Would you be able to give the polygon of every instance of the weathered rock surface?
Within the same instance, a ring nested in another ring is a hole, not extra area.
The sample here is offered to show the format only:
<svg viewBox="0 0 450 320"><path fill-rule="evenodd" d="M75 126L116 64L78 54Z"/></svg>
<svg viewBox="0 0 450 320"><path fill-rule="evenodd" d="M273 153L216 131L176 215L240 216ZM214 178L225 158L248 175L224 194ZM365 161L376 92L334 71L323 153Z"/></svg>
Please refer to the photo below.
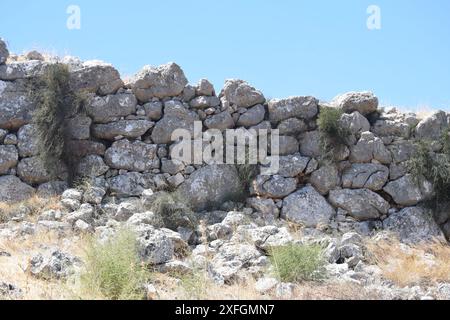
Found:
<svg viewBox="0 0 450 320"><path fill-rule="evenodd" d="M180 186L179 191L185 198L189 200L193 208L200 211L210 207L217 206L228 200L234 200L239 198L242 193L242 186L237 171L234 166L224 165L210 165L202 168L196 171Z"/></svg>
<svg viewBox="0 0 450 320"><path fill-rule="evenodd" d="M293 98L284 99L280 100L276 99L269 101L268 108L269 114L269 118L271 122L278 122L292 118L297 118L307 120L309 120L316 116L318 112L318 102L316 98L310 97L291 97Z"/></svg>
<svg viewBox="0 0 450 320"><path fill-rule="evenodd" d="M121 121L114 122L107 124L98 124L93 126L92 130L93 134L96 138L108 140L113 140L117 137L131 138L136 138L141 136L145 134L148 130L154 126L153 122L146 120L119 120Z"/></svg>
<svg viewBox="0 0 450 320"><path fill-rule="evenodd" d="M136 98L133 94L127 93L122 94L110 95L101 97L97 96L90 99L87 105L86 110L88 115L92 118L94 123L107 123L115 121L123 117L133 114L136 110L137 102Z"/></svg>
<svg viewBox="0 0 450 320"><path fill-rule="evenodd" d="M369 164L352 164L351 167L345 170L342 177L342 183L344 188L358 189L362 189L366 188L374 191L378 191L382 189L388 180L389 174L389 169L383 165L377 164L367 163Z"/></svg>
<svg viewBox="0 0 450 320"><path fill-rule="evenodd" d="M18 178L15 176L9 175L4 176L0 176L0 202L19 202L25 200L29 198L34 194L35 190L30 186L24 183Z"/></svg>
<svg viewBox="0 0 450 320"><path fill-rule="evenodd" d="M407 207L391 215L382 222L385 229L395 232L403 242L414 242L414 243L432 240L434 238L441 238L443 234L434 220L432 214L429 210L419 207Z"/></svg>
<svg viewBox="0 0 450 320"><path fill-rule="evenodd" d="M79 64L70 65L70 83L71 87L74 91L78 91L82 90L103 95L113 94L117 92L117 90L123 86L123 82L120 78L119 72L111 65L101 61L93 60L94 61L89 61Z"/></svg>
<svg viewBox="0 0 450 320"><path fill-rule="evenodd" d="M283 200L283 207L281 215L284 219L309 227L316 227L322 224L328 224L332 216L335 215L335 211L331 205L326 201L327 200L311 186L307 186L290 195Z"/></svg>
<svg viewBox="0 0 450 320"><path fill-rule="evenodd" d="M174 63L169 63L157 67L149 66L145 66L139 73L135 75L130 84L130 86L138 99L142 102L149 102L153 97L161 98L178 96L182 93L188 81L180 67Z"/></svg>
<svg viewBox="0 0 450 320"><path fill-rule="evenodd" d="M34 125L30 124L21 127L18 132L18 145L17 145L19 152L20 157L29 157L37 155L39 154L38 146L37 131Z"/></svg>
<svg viewBox="0 0 450 320"><path fill-rule="evenodd" d="M174 130L179 129L186 129L193 133L194 127L194 122L199 120L198 114L194 112L187 109L180 103L175 102L170 104L166 104L164 111L164 117L159 121L158 121L153 129L151 137L154 143L161 144L166 144L172 142L171 137Z"/></svg>
<svg viewBox="0 0 450 320"><path fill-rule="evenodd" d="M30 158L25 158L20 161L17 167L17 172L19 177L25 182L32 185L44 183L49 182L52 178L51 174L49 173L41 159L38 157L32 157Z"/></svg>
<svg viewBox="0 0 450 320"><path fill-rule="evenodd" d="M332 102L332 105L343 109L347 113L351 113L357 111L363 115L367 115L377 110L378 106L378 98L374 96L372 92L351 92L335 97Z"/></svg>
<svg viewBox="0 0 450 320"><path fill-rule="evenodd" d="M312 173L309 181L316 190L319 191L322 195L326 195L331 190L335 188L340 185L340 180L339 173L336 166L331 164L329 165L325 165L321 167L317 170Z"/></svg>
<svg viewBox="0 0 450 320"><path fill-rule="evenodd" d="M329 196L329 200L334 206L345 210L354 218L360 221L373 219L377 219L386 214L390 208L389 203L376 193L367 189L358 189L354 190L350 189L344 189L340 190L331 190Z"/></svg>
<svg viewBox="0 0 450 320"><path fill-rule="evenodd" d="M0 65L5 63L9 56L9 52L7 48L6 44L1 38L0 40Z"/></svg>
<svg viewBox="0 0 450 320"><path fill-rule="evenodd" d="M413 206L426 199L427 196L431 195L432 191L432 186L428 183L420 183L416 181L413 176L408 174L401 178L397 180L390 182L385 186L383 190L390 195L397 204L404 206Z"/></svg>
<svg viewBox="0 0 450 320"><path fill-rule="evenodd" d="M115 142L105 153L105 163L112 168L119 169L142 172L159 166L159 162L156 157L157 147L156 145L147 144L140 141L131 142L126 139Z"/></svg>
<svg viewBox="0 0 450 320"><path fill-rule="evenodd" d="M15 130L28 123L31 121L31 116L32 112L35 108L35 106L28 94L25 82L21 81L9 82L0 81L0 129Z"/></svg>
<svg viewBox="0 0 450 320"><path fill-rule="evenodd" d="M0 174L4 174L8 173L9 169L10 169L16 166L18 162L18 153L16 147L12 145L0 145Z"/></svg>
<svg viewBox="0 0 450 320"><path fill-rule="evenodd" d="M222 90L219 97L223 98L231 105L236 105L237 107L241 107L246 108L254 106L258 104L263 104L265 101L264 95L246 82L242 80L231 79L226 81Z"/></svg>

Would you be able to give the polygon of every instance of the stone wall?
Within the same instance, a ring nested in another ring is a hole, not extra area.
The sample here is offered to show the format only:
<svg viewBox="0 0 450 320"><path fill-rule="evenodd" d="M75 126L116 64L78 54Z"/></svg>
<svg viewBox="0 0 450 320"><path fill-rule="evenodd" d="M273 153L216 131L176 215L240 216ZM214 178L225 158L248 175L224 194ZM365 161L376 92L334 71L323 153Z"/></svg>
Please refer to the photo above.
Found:
<svg viewBox="0 0 450 320"><path fill-rule="evenodd" d="M60 62L67 64L70 70L70 86L75 91L89 92L85 114L76 114L66 121L70 139L69 145L78 160L77 175L89 178L90 182L105 192L107 197L138 197L147 189L157 190L177 189L184 194L198 211L217 205L241 195L239 176L235 167L220 165L193 165L170 159L171 133L178 128L193 130L194 121L203 121L204 128L224 130L231 128L280 129L280 172L273 176L257 176L251 186L246 205L263 214L267 219L282 218L309 228L325 229L330 228L343 232L354 229L366 234L374 229L396 229L407 238L412 235L437 236L440 232L433 220L432 213L418 205L432 193L432 186L426 183L418 186L404 164L416 151L416 139L435 141L433 148L438 153L442 147L436 142L450 123L450 114L440 111L421 121L415 114L378 110L378 99L370 92L350 93L339 96L329 103L323 103L313 97L293 97L267 101L261 92L243 80L227 80L219 95L208 80L203 79L191 86L181 69L175 62L157 67L146 66L125 84L117 70L110 65L97 61L83 62L75 58L44 58L36 52L23 56L10 56L4 42L0 41L0 201L12 202L24 200L36 192L42 195L59 194L68 187L63 170L59 179L53 179L40 161L36 140L36 131L32 123L32 115L36 107L27 90L32 79L42 75L50 64ZM322 162L317 118L324 106L341 107L345 112L340 121L352 132L349 142L339 153L335 162ZM450 237L450 220L446 213L440 213L436 220L446 235Z"/></svg>

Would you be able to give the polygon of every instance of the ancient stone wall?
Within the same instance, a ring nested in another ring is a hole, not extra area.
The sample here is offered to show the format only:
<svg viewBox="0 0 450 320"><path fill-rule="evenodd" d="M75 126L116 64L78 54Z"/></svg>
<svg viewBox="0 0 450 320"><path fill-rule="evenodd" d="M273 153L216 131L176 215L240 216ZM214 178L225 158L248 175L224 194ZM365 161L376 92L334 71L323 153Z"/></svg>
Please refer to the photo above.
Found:
<svg viewBox="0 0 450 320"><path fill-rule="evenodd" d="M113 66L97 61L83 62L74 58L45 58L35 52L26 56L9 56L5 43L0 41L0 201L22 201L36 192L42 195L59 194L68 187L64 170L57 180L49 174L38 156L36 128L32 124L36 103L30 98L28 88L33 79L43 74L48 66L57 62L67 64L70 71L70 85L73 90L87 92L86 110L67 119L67 130L70 137L69 148L77 159L77 174L104 191L100 197L130 197L141 196L144 190L178 190L187 197L195 209L199 211L235 198L242 194L240 177L235 167L227 165L193 165L170 158L172 132L179 127L193 131L194 121L202 121L204 128L222 130L241 127L247 129L280 129L280 172L271 176L259 175L252 181L246 205L265 215L267 219L281 218L314 229L332 228L343 232L354 229L364 233L377 229L400 228L399 234L435 236L441 232L432 218L433 213L418 205L434 191L429 183L418 184L404 164L416 153L416 140L435 141L433 148L438 153L442 147L437 141L450 123L450 114L441 111L421 120L414 114L379 110L377 97L370 93L350 93L339 96L329 103L323 103L313 97L293 97L267 101L262 93L243 80L227 80L219 93L208 80L203 79L191 86L179 65L171 63L157 67L146 66L125 84ZM345 112L339 121L352 132L346 146L341 149L334 162L323 161L317 119L325 106L339 107ZM436 220L446 234L450 236L450 221L446 213L440 213Z"/></svg>

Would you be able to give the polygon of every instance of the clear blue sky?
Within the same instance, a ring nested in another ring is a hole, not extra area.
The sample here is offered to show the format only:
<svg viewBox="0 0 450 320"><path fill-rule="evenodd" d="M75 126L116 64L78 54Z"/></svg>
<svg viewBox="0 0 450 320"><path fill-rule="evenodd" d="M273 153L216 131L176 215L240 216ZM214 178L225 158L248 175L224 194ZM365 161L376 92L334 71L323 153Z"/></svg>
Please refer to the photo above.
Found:
<svg viewBox="0 0 450 320"><path fill-rule="evenodd" d="M225 1L201 0L129 1L99 0L73 0L69 1L39 0L17 1L1 0L0 36L7 40L12 51L17 53L32 49L41 49L61 54L70 54L86 59L100 59L114 64L124 76L133 74L146 64L156 65L172 61L181 65L191 83L195 83L202 77L210 78L219 92L225 78L240 78L246 80L264 92L267 97L284 97L292 95L311 95L327 100L342 92L357 90L373 90L380 98L383 104L413 108L426 106L450 110L450 0L313 0L265 0L231 0ZM366 26L367 8L371 3L381 7L381 30L369 31ZM79 5L81 12L81 30L68 30L66 8L72 4Z"/></svg>

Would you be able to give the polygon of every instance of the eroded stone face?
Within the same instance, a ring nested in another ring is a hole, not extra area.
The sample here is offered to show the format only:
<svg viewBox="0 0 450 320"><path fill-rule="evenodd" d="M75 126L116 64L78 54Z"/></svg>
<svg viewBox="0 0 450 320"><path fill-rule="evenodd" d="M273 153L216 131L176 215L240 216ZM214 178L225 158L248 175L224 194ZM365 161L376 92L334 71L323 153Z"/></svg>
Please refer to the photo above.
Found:
<svg viewBox="0 0 450 320"><path fill-rule="evenodd" d="M6 82L0 80L0 129L15 130L30 122L32 118L32 113L35 109L35 105L30 97L26 88L26 84L24 81Z"/></svg>
<svg viewBox="0 0 450 320"><path fill-rule="evenodd" d="M135 95L128 93L123 94L109 95L101 97L97 96L91 99L86 107L88 115L92 118L95 123L107 123L115 121L123 117L130 115L136 112L137 101Z"/></svg>
<svg viewBox="0 0 450 320"><path fill-rule="evenodd" d="M149 102L154 97L159 98L174 97L181 94L187 84L187 80L181 68L176 63L169 63L158 67L146 66L131 80L130 86L138 99L142 102Z"/></svg>
<svg viewBox="0 0 450 320"><path fill-rule="evenodd" d="M7 175L5 176L0 176L0 202L11 202L9 203L19 202L27 199L31 197L35 192L34 188L23 182L15 176Z"/></svg>
<svg viewBox="0 0 450 320"><path fill-rule="evenodd" d="M222 90L220 94L220 97L225 99L226 102L231 105L236 105L237 107L241 107L246 108L254 106L258 104L263 104L265 101L264 95L246 82L242 80L231 79L226 81Z"/></svg>
<svg viewBox="0 0 450 320"><path fill-rule="evenodd" d="M283 202L283 208L281 213L281 217L289 221L303 225L307 227L316 227L322 224L327 225L334 214L335 216L335 211L331 205L326 200L326 199L311 186L307 186L303 188L285 198Z"/></svg>
<svg viewBox="0 0 450 320"><path fill-rule="evenodd" d="M269 116L270 122L278 122L292 118L297 118L307 120L309 120L316 116L318 112L318 102L316 98L310 97L291 97L293 98L284 99L280 100L276 99L269 101L268 106Z"/></svg>
<svg viewBox="0 0 450 320"><path fill-rule="evenodd" d="M371 113L376 111L378 107L378 98L374 96L374 94L370 92L351 92L338 96L332 101L332 104L337 107L341 108L347 113L351 113L357 111L363 115L367 115Z"/></svg>
<svg viewBox="0 0 450 320"><path fill-rule="evenodd" d="M152 144L147 144L140 141L131 142L125 139L113 143L111 147L105 151L105 161L108 166L115 169L121 169L140 172L160 167L159 166L159 161L156 155L157 150L157 146Z"/></svg>
<svg viewBox="0 0 450 320"><path fill-rule="evenodd" d="M377 219L386 214L390 208L389 203L376 193L367 189L344 189L340 190L331 190L328 199L334 206L347 211L351 216L360 221L373 219Z"/></svg>
<svg viewBox="0 0 450 320"><path fill-rule="evenodd" d="M193 208L200 211L212 206L217 206L228 200L235 199L239 199L243 192L241 182L239 178L238 173L234 166L226 165L210 165L202 168L196 171L180 186L179 190L185 199L189 199Z"/></svg>
<svg viewBox="0 0 450 320"><path fill-rule="evenodd" d="M0 145L0 174L4 174L8 173L9 170L17 165L18 161L18 153L16 147L12 145Z"/></svg>

